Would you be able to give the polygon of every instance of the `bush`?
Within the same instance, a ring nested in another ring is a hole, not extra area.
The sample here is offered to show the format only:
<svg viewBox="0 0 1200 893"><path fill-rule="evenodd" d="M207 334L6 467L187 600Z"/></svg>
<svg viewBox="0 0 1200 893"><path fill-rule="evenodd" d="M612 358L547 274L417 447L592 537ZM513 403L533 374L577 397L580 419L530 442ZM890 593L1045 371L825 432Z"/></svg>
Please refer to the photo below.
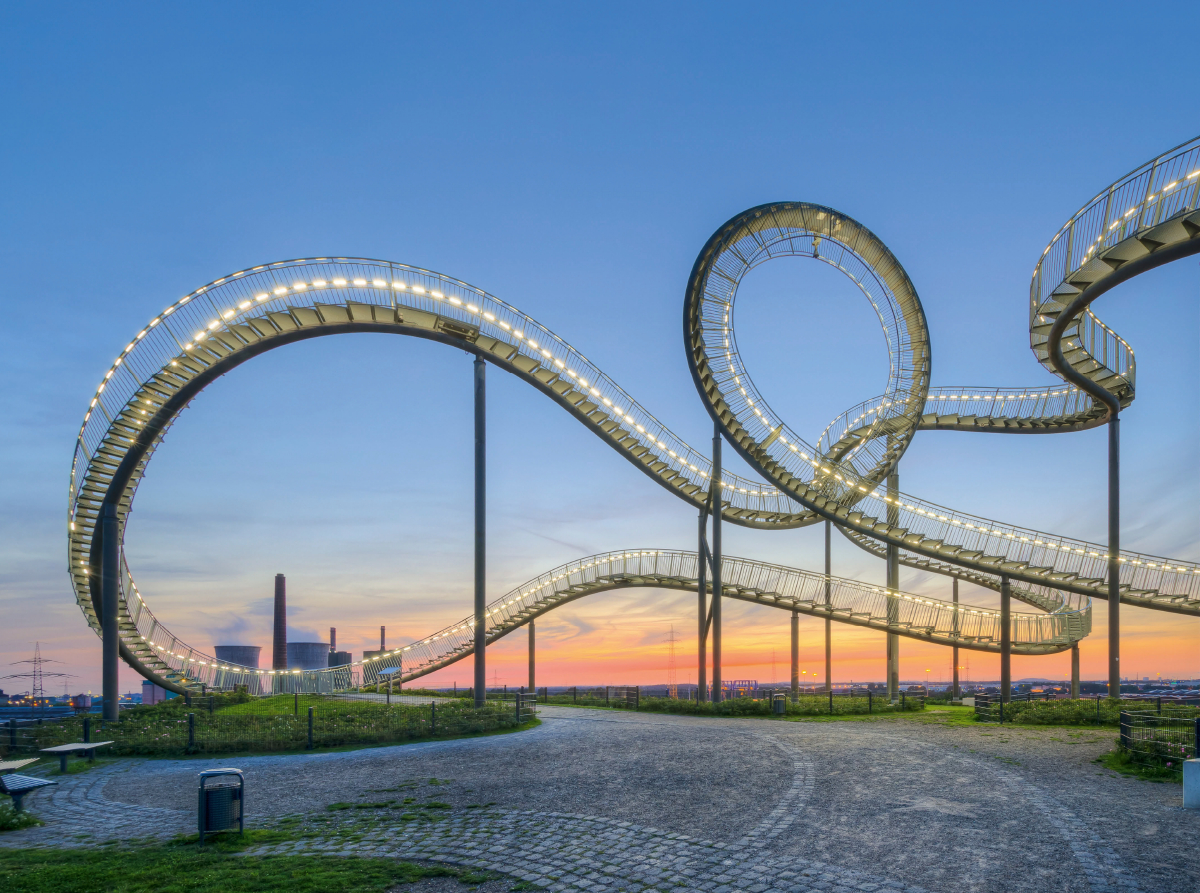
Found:
<svg viewBox="0 0 1200 893"><path fill-rule="evenodd" d="M17 813L10 800L0 803L0 832L12 831L43 824L37 817L27 811Z"/></svg>

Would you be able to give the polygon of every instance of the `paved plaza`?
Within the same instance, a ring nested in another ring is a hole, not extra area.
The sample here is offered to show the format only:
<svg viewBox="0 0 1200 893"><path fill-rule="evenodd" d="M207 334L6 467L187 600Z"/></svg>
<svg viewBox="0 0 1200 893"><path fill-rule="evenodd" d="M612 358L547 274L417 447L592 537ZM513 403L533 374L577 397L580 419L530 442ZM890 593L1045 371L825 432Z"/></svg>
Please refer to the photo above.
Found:
<svg viewBox="0 0 1200 893"><path fill-rule="evenodd" d="M1200 815L1181 809L1180 787L1114 776L1093 761L1113 745L1113 732L942 724L938 713L868 721L818 722L714 719L547 707L540 727L515 734L334 753L197 760L119 760L68 779L29 800L48 825L0 837L0 846L78 846L118 839L171 836L194 831L196 772L230 764L247 772L247 816L254 826L268 826L288 815L297 837L260 852L384 855L490 868L552 890L664 890L765 891L850 890L1015 891L1200 890L1196 844Z"/></svg>

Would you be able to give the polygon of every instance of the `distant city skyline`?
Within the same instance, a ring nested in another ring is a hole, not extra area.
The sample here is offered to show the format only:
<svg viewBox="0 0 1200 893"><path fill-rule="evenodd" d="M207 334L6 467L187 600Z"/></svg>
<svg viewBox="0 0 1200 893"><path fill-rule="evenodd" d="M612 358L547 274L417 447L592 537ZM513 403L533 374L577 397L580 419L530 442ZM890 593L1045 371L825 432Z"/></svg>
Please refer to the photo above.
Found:
<svg viewBox="0 0 1200 893"><path fill-rule="evenodd" d="M782 9L770 30L703 5L687 17L639 9L636 28L587 9L481 8L460 22L427 10L374 7L375 34L419 35L428 64L360 50L360 28L305 7L279 14L230 6L216 18L180 9L9 9L3 15L14 40L0 65L11 106L3 169L3 438L0 442L0 670L42 645L85 690L99 691L100 644L74 603L66 571L66 488L74 439L92 393L118 352L164 306L205 282L263 262L325 254L381 257L441 271L506 299L582 351L682 437L707 454L712 427L688 374L679 325L685 282L701 245L731 214L775 198L822 202L856 217L893 249L920 293L933 334L933 385L1038 386L1053 382L1028 350L1028 273L1057 229L1102 187L1145 160L1193 136L1200 98L1146 91L1139 80L1187 82L1187 54L1153 54L1135 79L1105 79L1088 41L1104 39L1109 22L1068 8L1039 9L1036 31L978 10L945 8L936 30L914 24L902 9L879 8L847 33L843 11ZM409 642L468 616L471 606L471 360L463 352L410 338L345 334L260 356L204 391L171 430L140 488L126 538L128 560L153 611L189 644L271 644L272 576L288 575L291 641L324 641L330 625L357 659L387 625L389 642ZM489 592L493 599L559 563L611 548L695 548L696 515L531 389L495 369L489 376ZM1096 310L1137 350L1139 397L1123 416L1123 546L1173 558L1200 560L1200 419L1192 409L1200 377L1198 271L1193 258L1140 277L1103 297ZM808 265L773 261L748 276L739 303L738 342L771 406L812 441L837 413L881 392L888 362L872 309L849 281ZM1104 430L1033 438L920 431L900 466L902 490L991 518L1104 543ZM668 630L675 625L678 680L695 679L695 594L625 589L574 602L538 619L538 685L665 682ZM1124 608L1121 663L1152 677L1200 677L1200 618ZM729 601L725 607L725 678L759 678L789 647L788 612ZM725 553L820 570L821 527L771 533L725 526ZM883 680L884 635L835 623L834 678ZM524 684L525 634L517 631L488 649L489 678ZM833 574L883 583L883 563L835 535ZM901 677L949 670L949 649L901 639ZM1104 602L1081 649L1083 679L1102 679L1106 655ZM1014 658L1012 675L1069 678L1070 654ZM802 670L823 672L823 621L802 617ZM902 567L901 588L948 599L949 580ZM469 685L469 660L414 684ZM998 655L969 654L976 678L998 676ZM1125 39L1153 41L1162 23L1129 22ZM962 601L994 606L995 594L964 584ZM263 33L295 55L290 63L263 53ZM806 64L796 64L795 36L827 34L806 44ZM123 666L122 692L141 681ZM729 467L750 474L728 448Z"/></svg>

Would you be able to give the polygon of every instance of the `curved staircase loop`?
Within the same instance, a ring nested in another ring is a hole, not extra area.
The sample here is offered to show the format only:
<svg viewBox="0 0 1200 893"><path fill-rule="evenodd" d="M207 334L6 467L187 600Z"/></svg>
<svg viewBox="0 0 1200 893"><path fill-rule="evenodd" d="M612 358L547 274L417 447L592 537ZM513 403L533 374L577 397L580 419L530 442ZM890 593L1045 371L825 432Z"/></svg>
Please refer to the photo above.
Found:
<svg viewBox="0 0 1200 893"><path fill-rule="evenodd" d="M722 517L730 523L761 529L790 529L829 519L857 545L879 554L895 543L904 563L997 589L1001 574L1013 580L1013 595L1045 613L1013 616L1016 653L1048 653L1068 647L1090 632L1091 598L1106 597L1106 547L985 519L880 488L919 429L1055 434L1099 425L1134 398L1134 352L1089 309L1098 294L1145 270L1200 250L1200 138L1136 169L1091 201L1064 226L1037 262L1031 287L1030 342L1040 362L1068 383L1035 389L931 388L929 331L915 287L894 255L863 225L829 207L780 201L732 217L705 245L687 282L683 320L687 359L708 412L762 480L721 472ZM388 332L435 340L475 353L534 386L661 486L698 509L712 487L710 460L679 438L570 344L513 306L462 281L410 265L359 258L311 258L271 263L225 276L177 300L152 319L122 350L90 401L77 440L69 490L68 555L76 600L98 634L100 537L94 535L104 502L116 504L122 551L126 518L146 465L179 414L208 383L264 351L307 338L350 332ZM891 363L886 392L841 414L811 447L770 410L739 355L731 316L739 282L752 267L783 255L810 257L841 269L870 300L884 329ZM832 604L824 605L824 575L727 556L724 561L729 596L958 647L999 650L995 613L834 578ZM654 550L591 556L550 572L491 605L488 639L501 636L559 604L602 590L634 586L696 590L695 553ZM271 674L225 664L174 636L150 611L122 556L119 623L122 657L148 678L177 692L203 684L223 688ZM1121 550L1121 600L1157 610L1200 616L1200 565ZM470 655L470 622L465 621L371 662L299 675L288 684L329 691L358 671L366 679L402 660L409 679ZM888 625L888 602L899 605L901 620Z"/></svg>

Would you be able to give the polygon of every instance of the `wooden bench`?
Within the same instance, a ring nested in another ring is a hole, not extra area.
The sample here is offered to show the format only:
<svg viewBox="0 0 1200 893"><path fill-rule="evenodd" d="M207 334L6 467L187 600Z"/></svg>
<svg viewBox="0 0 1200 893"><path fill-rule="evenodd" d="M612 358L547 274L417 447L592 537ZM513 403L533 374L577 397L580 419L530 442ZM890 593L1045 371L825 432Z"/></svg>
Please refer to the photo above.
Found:
<svg viewBox="0 0 1200 893"><path fill-rule="evenodd" d="M8 761L0 761L0 774L9 773L28 765L37 762L39 758L28 758Z"/></svg>
<svg viewBox="0 0 1200 893"><path fill-rule="evenodd" d="M0 793L9 795L13 800L15 811L19 813L23 810L23 797L34 790L45 786L56 785L57 782L45 779L14 774L0 775Z"/></svg>
<svg viewBox="0 0 1200 893"><path fill-rule="evenodd" d="M64 774L67 772L67 759L73 753L85 752L89 760L94 760L95 749L115 743L112 740L102 742L89 742L65 744L53 747L41 749L41 752L57 754L60 760L60 772Z"/></svg>

